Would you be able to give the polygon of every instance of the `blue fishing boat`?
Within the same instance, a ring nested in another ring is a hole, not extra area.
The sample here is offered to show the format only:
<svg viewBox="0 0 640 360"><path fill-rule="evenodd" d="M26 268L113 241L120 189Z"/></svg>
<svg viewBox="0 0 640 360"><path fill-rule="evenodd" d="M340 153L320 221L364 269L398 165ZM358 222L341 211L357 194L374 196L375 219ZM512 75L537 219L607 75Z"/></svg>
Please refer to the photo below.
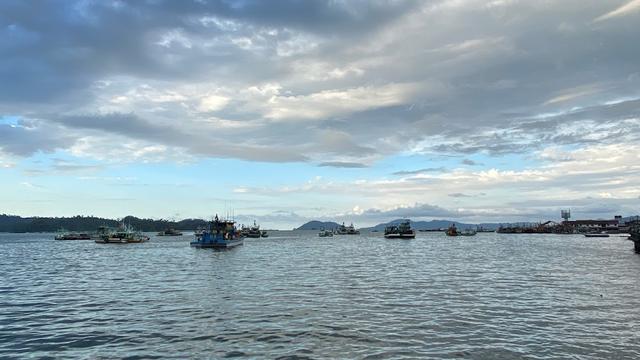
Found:
<svg viewBox="0 0 640 360"><path fill-rule="evenodd" d="M209 223L209 228L195 234L196 240L190 243L191 246L199 248L216 248L220 249L231 248L243 244L244 237L241 234L235 227L235 222L230 220L220 220L217 215L216 215L214 220Z"/></svg>

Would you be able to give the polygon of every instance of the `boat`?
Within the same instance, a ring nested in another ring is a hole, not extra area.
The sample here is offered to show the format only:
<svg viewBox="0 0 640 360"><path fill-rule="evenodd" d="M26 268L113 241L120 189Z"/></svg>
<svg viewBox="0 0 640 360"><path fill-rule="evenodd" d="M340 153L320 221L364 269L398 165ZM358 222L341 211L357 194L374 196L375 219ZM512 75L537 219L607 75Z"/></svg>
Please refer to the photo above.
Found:
<svg viewBox="0 0 640 360"><path fill-rule="evenodd" d="M268 234L266 230L262 230L264 231L261 231L261 237L266 238L268 237Z"/></svg>
<svg viewBox="0 0 640 360"><path fill-rule="evenodd" d="M634 248L636 253L640 253L640 223L636 223L630 226L629 228L629 232L630 236L629 235L629 240L632 240L634 243Z"/></svg>
<svg viewBox="0 0 640 360"><path fill-rule="evenodd" d="M349 226L345 226L344 221L335 231L334 233L338 235L359 235L360 231L356 229L352 222Z"/></svg>
<svg viewBox="0 0 640 360"><path fill-rule="evenodd" d="M404 220L398 225L391 225L386 227L385 230L384 237L388 239L413 239L416 235L415 230L411 229L410 222L409 220Z"/></svg>
<svg viewBox="0 0 640 360"><path fill-rule="evenodd" d="M323 229L319 232L318 236L321 237L331 237L333 236L333 232L329 230L325 230Z"/></svg>
<svg viewBox="0 0 640 360"><path fill-rule="evenodd" d="M455 225L456 224L451 224L451 226L445 232L447 236L457 236L460 234L457 229Z"/></svg>
<svg viewBox="0 0 640 360"><path fill-rule="evenodd" d="M97 240L101 239L104 235L107 235L116 230L112 228L105 225L104 225L97 228L96 232L92 234L91 239L93 240Z"/></svg>
<svg viewBox="0 0 640 360"><path fill-rule="evenodd" d="M179 231L172 228L169 228L159 232L158 231L157 236L180 236L184 235Z"/></svg>
<svg viewBox="0 0 640 360"><path fill-rule="evenodd" d="M222 249L231 248L243 244L244 236L236 229L234 220L222 220L216 215L213 221L209 222L209 228L204 230L200 233L195 235L196 240L190 243L191 247L202 248L211 248Z"/></svg>
<svg viewBox="0 0 640 360"><path fill-rule="evenodd" d="M67 231L63 229L59 229L57 235L53 238L56 240L89 240L91 239L91 235L86 233L70 232Z"/></svg>
<svg viewBox="0 0 640 360"><path fill-rule="evenodd" d="M465 229L461 231L456 228L455 224L451 224L451 225L445 232L447 236L475 236L477 233L477 231L473 229Z"/></svg>
<svg viewBox="0 0 640 360"><path fill-rule="evenodd" d="M611 236L607 233L587 233L583 236L590 238L607 238Z"/></svg>
<svg viewBox="0 0 640 360"><path fill-rule="evenodd" d="M256 223L255 219L254 222L253 226L249 227L247 232L246 233L246 237L251 238L260 238L261 236L260 226L256 224Z"/></svg>
<svg viewBox="0 0 640 360"><path fill-rule="evenodd" d="M109 232L100 236L100 238L95 240L96 243L109 244L141 243L149 241L149 237L143 234L139 231L134 230L130 225L122 224L117 230Z"/></svg>

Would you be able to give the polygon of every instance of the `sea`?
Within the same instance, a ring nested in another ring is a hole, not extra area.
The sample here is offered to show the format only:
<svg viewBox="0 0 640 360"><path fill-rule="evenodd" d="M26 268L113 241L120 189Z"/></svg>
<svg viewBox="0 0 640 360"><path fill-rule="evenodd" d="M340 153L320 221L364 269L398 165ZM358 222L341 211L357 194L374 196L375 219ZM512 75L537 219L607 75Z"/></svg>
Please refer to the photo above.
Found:
<svg viewBox="0 0 640 360"><path fill-rule="evenodd" d="M415 240L385 240L380 233L321 238L313 231L273 231L267 239L246 239L244 245L225 251L190 248L191 233L180 237L154 237L142 244L98 244L92 241L54 241L54 234L0 234L0 358L163 359L207 358L274 359L640 359L640 255L633 252L633 243L617 235L607 238L587 238L578 235L512 234L481 233L474 237L448 237L441 233L419 233Z"/></svg>

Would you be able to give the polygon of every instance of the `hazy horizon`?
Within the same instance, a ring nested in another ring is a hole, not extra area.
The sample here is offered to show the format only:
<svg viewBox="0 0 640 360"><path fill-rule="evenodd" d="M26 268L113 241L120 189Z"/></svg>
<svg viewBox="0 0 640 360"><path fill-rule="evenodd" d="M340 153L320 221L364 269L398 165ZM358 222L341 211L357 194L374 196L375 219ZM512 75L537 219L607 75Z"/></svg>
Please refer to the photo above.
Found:
<svg viewBox="0 0 640 360"><path fill-rule="evenodd" d="M258 221L264 228L290 229L311 220L346 222L366 227L398 218L418 220L446 219L472 223L559 220L561 209L571 209L573 218L607 218L640 214L640 53L640 0L531 2L503 0L361 1L289 1L269 2L237 1L128 2L124 1L0 1L0 213L24 216L62 216L91 215L114 218L130 215L147 218L204 218L232 212L240 222Z"/></svg>

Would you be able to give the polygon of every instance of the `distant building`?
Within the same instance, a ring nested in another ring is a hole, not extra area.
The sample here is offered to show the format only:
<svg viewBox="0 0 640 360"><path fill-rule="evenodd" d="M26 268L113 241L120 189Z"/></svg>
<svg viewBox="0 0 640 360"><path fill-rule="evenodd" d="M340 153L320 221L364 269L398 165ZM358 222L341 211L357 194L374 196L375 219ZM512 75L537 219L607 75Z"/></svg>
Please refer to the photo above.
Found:
<svg viewBox="0 0 640 360"><path fill-rule="evenodd" d="M563 221L562 225L576 229L580 230L595 231L607 231L618 230L620 225L621 217L617 216L612 220L583 220Z"/></svg>

